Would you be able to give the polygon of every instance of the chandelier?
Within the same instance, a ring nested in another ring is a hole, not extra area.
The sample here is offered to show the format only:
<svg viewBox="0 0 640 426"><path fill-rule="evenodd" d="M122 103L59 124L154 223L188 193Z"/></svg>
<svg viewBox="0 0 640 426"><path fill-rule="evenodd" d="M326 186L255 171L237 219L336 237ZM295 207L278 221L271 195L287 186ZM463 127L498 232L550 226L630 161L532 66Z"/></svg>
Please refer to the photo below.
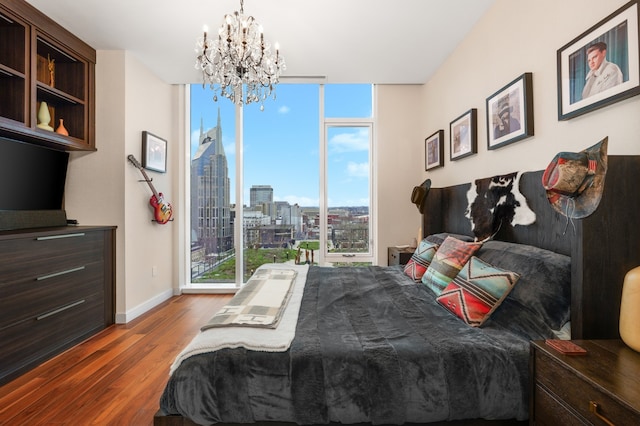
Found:
<svg viewBox="0 0 640 426"><path fill-rule="evenodd" d="M196 51L197 55L195 68L202 71L203 79L203 87L208 83L214 92L213 100L218 101L218 94L227 98L237 104L249 104L253 102L262 102L272 95L275 100L275 86L279 81L279 77L282 71L286 69L283 57L279 53L277 43L272 53L270 44L264 40L263 29L252 16L244 16L243 0L240 0L240 11L225 15L224 20L215 38L208 38L206 26L203 37L198 39L196 43ZM246 87L243 92L242 85ZM261 104L260 109L265 109Z"/></svg>

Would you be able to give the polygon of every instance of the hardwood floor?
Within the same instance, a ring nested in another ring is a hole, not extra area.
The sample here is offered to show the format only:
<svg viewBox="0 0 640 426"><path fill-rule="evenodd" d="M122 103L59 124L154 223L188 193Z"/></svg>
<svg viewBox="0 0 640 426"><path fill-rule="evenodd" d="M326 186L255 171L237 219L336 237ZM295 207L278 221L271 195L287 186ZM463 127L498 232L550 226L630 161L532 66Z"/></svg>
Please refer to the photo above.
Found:
<svg viewBox="0 0 640 426"><path fill-rule="evenodd" d="M159 399L168 378L169 366L180 351L197 333L200 326L210 319L212 315L230 299L231 295L182 295L171 299L151 311L127 324L115 325L86 341L70 349L0 388L0 425L110 425L147 426L153 424L153 415L157 411Z"/></svg>

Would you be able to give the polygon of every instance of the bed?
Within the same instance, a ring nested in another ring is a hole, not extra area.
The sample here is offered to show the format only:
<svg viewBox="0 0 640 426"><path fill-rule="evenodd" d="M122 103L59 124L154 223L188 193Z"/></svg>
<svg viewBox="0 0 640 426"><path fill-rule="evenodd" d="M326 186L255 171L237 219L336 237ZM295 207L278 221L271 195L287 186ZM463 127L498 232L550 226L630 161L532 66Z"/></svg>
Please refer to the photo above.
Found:
<svg viewBox="0 0 640 426"><path fill-rule="evenodd" d="M473 424L526 423L529 412L529 341L550 338L617 338L619 301L624 273L640 263L640 238L634 226L635 214L640 207L640 193L633 187L640 177L639 157L610 156L604 195L596 213L581 221L569 221L551 209L540 184L542 171L521 173L516 184L537 219L527 226L502 224L492 239L480 245L466 260L515 274L519 277L479 326L470 326L452 304L448 285L440 294L418 281L402 267L362 267L334 268L264 265L268 269L296 270L285 306L276 329L244 327L215 327L202 332L175 361L154 420L154 425L235 424L425 424ZM466 247L473 244L474 233L468 215L470 184L430 189L423 218L424 245L448 246L452 239ZM209 351L201 340L220 341L225 332L230 342L250 334L268 336L281 328L295 331L271 340L274 349L232 344Z"/></svg>

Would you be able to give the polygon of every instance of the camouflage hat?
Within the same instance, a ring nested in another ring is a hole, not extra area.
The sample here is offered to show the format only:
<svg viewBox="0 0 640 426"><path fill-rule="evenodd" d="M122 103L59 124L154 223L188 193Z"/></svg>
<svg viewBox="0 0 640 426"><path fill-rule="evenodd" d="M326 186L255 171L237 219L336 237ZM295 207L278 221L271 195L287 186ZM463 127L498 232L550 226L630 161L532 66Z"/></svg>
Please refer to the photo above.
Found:
<svg viewBox="0 0 640 426"><path fill-rule="evenodd" d="M608 136L596 144L578 153L566 152L559 152L543 172L542 183L546 191L547 198L553 208L558 212L570 218L579 219L589 216L596 210L602 197L607 169L607 155Z"/></svg>

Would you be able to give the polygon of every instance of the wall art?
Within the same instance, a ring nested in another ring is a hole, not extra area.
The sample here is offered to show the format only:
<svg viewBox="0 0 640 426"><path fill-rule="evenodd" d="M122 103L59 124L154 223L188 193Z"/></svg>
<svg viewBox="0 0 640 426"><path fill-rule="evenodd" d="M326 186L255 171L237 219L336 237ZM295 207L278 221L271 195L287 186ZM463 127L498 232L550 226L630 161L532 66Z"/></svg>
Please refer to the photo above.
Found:
<svg viewBox="0 0 640 426"><path fill-rule="evenodd" d="M628 3L580 35L557 51L558 107L558 120L566 120L606 106L640 93L640 60L639 47L640 41L638 28L639 14L638 0L634 0Z"/></svg>
<svg viewBox="0 0 640 426"><path fill-rule="evenodd" d="M489 151L534 135L533 102L532 73L525 73L502 88L486 99L487 144Z"/></svg>
<svg viewBox="0 0 640 426"><path fill-rule="evenodd" d="M142 167L149 170L164 173L166 172L167 156L167 141L147 131L142 131Z"/></svg>
<svg viewBox="0 0 640 426"><path fill-rule="evenodd" d="M473 108L460 116L450 123L450 160L457 160L477 153L477 109Z"/></svg>
<svg viewBox="0 0 640 426"><path fill-rule="evenodd" d="M430 170L435 168L444 166L444 130L439 130L425 139L425 171Z"/></svg>

